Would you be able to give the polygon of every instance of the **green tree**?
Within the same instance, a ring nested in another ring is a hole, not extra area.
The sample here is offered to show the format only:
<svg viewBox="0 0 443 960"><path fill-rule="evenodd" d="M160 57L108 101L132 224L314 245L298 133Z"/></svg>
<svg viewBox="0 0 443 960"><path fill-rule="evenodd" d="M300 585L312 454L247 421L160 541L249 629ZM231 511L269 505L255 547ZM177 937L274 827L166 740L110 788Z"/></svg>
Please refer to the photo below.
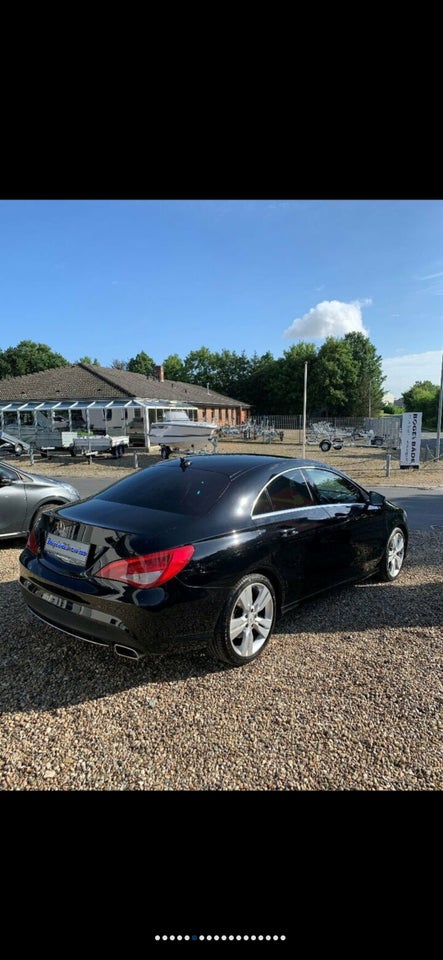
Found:
<svg viewBox="0 0 443 960"><path fill-rule="evenodd" d="M240 398L245 402L251 404L253 408L253 413L260 415L264 415L278 412L271 408L273 383L274 382L277 362L269 350L266 353L260 356L255 352L250 362L250 372L247 384L245 388L245 394Z"/></svg>
<svg viewBox="0 0 443 960"><path fill-rule="evenodd" d="M319 350L308 381L308 410L326 416L344 417L353 415L358 378L358 367L354 360L350 344L347 340L328 337Z"/></svg>
<svg viewBox="0 0 443 960"><path fill-rule="evenodd" d="M215 354L205 347L201 347L199 350L191 351L186 357L184 363L185 376L186 381L204 386L208 384L212 390L213 388L214 373L217 371Z"/></svg>
<svg viewBox="0 0 443 960"><path fill-rule="evenodd" d="M127 370L133 372L143 374L150 378L153 374L155 365L155 361L143 351L140 351L135 357L130 359L127 365Z"/></svg>
<svg viewBox="0 0 443 960"><path fill-rule="evenodd" d="M82 357L76 362L86 364L100 366L99 360L96 357L93 361L89 355Z"/></svg>
<svg viewBox="0 0 443 960"><path fill-rule="evenodd" d="M406 412L422 412L422 425L425 429L432 430L437 429L438 406L440 387L428 381L416 381L414 385L407 391L403 393L404 408Z"/></svg>
<svg viewBox="0 0 443 960"><path fill-rule="evenodd" d="M345 335L344 340L350 349L356 372L356 378L352 394L349 395L349 415L378 417L383 405L383 383L386 378L382 372L382 357L378 355L375 347L368 338L362 332L351 332Z"/></svg>
<svg viewBox="0 0 443 960"><path fill-rule="evenodd" d="M15 347L9 347L0 354L0 378L16 377L57 367L70 365L69 363L61 354L53 352L49 346L29 340L23 340Z"/></svg>
<svg viewBox="0 0 443 960"><path fill-rule="evenodd" d="M214 368L211 385L212 389L225 395L235 397L241 400L245 400L244 391L247 385L250 374L250 363L244 350L241 354L225 349L218 353L214 353L213 358Z"/></svg>
<svg viewBox="0 0 443 960"><path fill-rule="evenodd" d="M308 379L311 380L316 360L316 348L314 344L301 341L293 345L283 353L283 357L276 360L272 378L269 387L268 408L270 412L294 414L301 414L303 410L304 392L305 362L308 362Z"/></svg>
<svg viewBox="0 0 443 960"><path fill-rule="evenodd" d="M401 415L403 412L403 408L399 406L392 404L385 404L382 409L383 415Z"/></svg>
<svg viewBox="0 0 443 960"><path fill-rule="evenodd" d="M163 362L164 377L168 380L175 381L188 382L186 378L186 373L183 362L177 354L170 354Z"/></svg>

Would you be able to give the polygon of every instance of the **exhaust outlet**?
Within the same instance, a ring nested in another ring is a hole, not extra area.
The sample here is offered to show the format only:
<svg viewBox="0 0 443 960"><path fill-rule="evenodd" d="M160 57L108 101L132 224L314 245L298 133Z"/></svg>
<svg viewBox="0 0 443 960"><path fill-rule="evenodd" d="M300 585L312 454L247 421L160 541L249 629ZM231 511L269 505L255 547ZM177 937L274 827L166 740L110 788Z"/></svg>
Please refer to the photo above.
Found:
<svg viewBox="0 0 443 960"><path fill-rule="evenodd" d="M133 660L137 660L141 659L141 655L134 649L130 647L124 645L118 644L114 644L113 649L115 654L120 657Z"/></svg>

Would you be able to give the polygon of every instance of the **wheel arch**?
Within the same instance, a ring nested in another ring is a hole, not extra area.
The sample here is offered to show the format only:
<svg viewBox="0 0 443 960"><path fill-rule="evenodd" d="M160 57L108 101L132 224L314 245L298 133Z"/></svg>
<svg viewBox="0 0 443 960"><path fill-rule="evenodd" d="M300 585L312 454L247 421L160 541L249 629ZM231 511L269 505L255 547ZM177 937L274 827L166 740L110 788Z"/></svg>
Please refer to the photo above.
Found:
<svg viewBox="0 0 443 960"><path fill-rule="evenodd" d="M71 501L57 497L53 497L49 499L39 503L35 508L32 513L29 528L31 529L34 524L37 517L45 510L49 508L53 508L63 506L69 504Z"/></svg>

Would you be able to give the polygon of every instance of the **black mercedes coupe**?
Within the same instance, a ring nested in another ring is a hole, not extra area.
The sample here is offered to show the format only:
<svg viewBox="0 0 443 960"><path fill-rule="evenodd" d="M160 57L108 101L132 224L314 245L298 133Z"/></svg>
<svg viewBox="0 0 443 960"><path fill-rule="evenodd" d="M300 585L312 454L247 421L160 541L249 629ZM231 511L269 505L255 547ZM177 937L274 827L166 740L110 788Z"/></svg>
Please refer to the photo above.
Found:
<svg viewBox="0 0 443 960"><path fill-rule="evenodd" d="M31 532L20 558L20 583L24 599L31 611L45 623L75 637L111 648L119 656L135 660L147 654L163 654L204 642L211 656L235 666L247 664L261 654L271 637L277 620L303 599L329 589L371 578L394 582L402 569L409 537L405 510L380 494L369 492L337 469L312 460L253 454L212 454L177 457L135 472L91 497L43 514Z"/></svg>

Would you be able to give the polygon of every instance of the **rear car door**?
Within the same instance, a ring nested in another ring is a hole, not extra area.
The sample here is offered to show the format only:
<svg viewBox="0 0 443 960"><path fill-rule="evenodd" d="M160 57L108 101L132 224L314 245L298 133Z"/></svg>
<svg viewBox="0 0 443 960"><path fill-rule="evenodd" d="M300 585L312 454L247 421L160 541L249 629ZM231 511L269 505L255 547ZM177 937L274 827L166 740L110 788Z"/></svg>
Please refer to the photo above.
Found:
<svg viewBox="0 0 443 960"><path fill-rule="evenodd" d="M298 467L274 477L262 491L254 506L252 516L260 528L260 533L266 545L266 551L278 573L285 590L282 604L283 610L304 596L322 589L327 578L324 555L321 549L322 533L330 518L326 509L314 501L313 496Z"/></svg>

